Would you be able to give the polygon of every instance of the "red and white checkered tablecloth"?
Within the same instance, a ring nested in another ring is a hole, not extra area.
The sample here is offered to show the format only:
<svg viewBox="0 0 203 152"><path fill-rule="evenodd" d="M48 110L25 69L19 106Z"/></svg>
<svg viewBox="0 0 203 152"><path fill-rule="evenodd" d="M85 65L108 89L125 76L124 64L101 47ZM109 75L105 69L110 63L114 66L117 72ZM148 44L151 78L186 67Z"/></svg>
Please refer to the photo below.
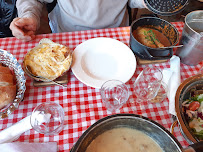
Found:
<svg viewBox="0 0 203 152"><path fill-rule="evenodd" d="M9 117L2 120L0 120L0 131L10 126L31 114L31 113L36 106L43 102L54 102L58 103L63 107L65 114L65 123L63 131L57 135L47 136L38 133L32 129L22 134L17 141L20 142L47 142L56 141L58 144L58 148L60 152L69 151L74 144L86 129L96 121L112 113L108 112L101 100L99 89L95 89L85 85L76 78L70 70L68 88L64 88L59 86L35 87L32 84L32 80L26 74L26 90L24 100L20 103L19 108L9 115ZM81 43L89 39L97 37L108 37L116 39L123 42L128 45L130 29L129 27L122 27L118 28L114 28L83 31L38 35L34 41L28 42L23 42L15 38L0 38L0 48L6 50L11 53L17 58L18 62L22 65L23 59L26 53L37 44L43 38L49 38L55 42L69 46L72 50ZM169 114L168 99L165 99L161 104L154 104L142 105L147 109L141 110L144 107L136 106L132 107L131 103L125 105L116 113L133 113L142 115L154 120L162 125L169 130L170 127L173 121ZM202 62L195 66L189 66L181 63L181 77L182 81L191 76L195 75L199 71L203 64ZM158 66L160 69L169 68L169 61L164 63L147 65L138 65L133 77L126 83L130 89L131 93L134 90L132 85L135 79L144 67L149 66ZM175 126L174 134L183 147L189 146L188 144L181 134L179 128ZM181 34L184 23L181 22L173 22ZM128 101L133 101L134 99L132 94Z"/></svg>

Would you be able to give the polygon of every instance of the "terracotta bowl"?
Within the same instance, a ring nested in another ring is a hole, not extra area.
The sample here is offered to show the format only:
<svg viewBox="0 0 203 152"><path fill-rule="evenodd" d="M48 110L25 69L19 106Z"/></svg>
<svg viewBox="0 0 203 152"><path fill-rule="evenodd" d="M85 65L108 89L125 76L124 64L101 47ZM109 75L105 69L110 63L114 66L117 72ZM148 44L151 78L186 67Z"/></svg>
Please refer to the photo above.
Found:
<svg viewBox="0 0 203 152"><path fill-rule="evenodd" d="M191 92L196 93L194 94L199 94L203 93L203 76L202 74L198 74L198 75L193 76L187 79L181 83L181 84L177 90L175 100L175 108L177 116L178 121L180 125L181 132L185 138L190 144L195 143L200 141L193 133L190 127L189 126L187 121L185 117L182 105L183 102L191 96Z"/></svg>

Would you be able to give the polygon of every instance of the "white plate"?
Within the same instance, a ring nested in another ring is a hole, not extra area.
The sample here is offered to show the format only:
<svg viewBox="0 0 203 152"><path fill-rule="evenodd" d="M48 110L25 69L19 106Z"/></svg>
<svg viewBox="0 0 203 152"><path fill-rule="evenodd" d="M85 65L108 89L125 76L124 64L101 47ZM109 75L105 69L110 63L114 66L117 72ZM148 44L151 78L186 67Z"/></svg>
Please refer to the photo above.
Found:
<svg viewBox="0 0 203 152"><path fill-rule="evenodd" d="M96 38L90 39L84 42L77 46L73 52L73 56L72 71L75 76L82 82L87 85L96 88L100 88L105 81L112 79L116 79L121 81L125 83L132 77L136 69L136 59L133 53L129 47L123 43L117 40L109 38L99 37L101 38Z"/></svg>

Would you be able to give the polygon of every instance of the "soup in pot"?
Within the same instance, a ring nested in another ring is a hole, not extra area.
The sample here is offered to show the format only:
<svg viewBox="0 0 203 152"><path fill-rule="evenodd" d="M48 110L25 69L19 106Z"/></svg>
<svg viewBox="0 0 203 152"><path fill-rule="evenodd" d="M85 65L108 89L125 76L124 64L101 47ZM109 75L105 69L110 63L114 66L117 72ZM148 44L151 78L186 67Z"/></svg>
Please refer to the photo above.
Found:
<svg viewBox="0 0 203 152"><path fill-rule="evenodd" d="M163 151L159 145L150 137L140 131L139 131L135 129L124 127L120 128L115 128L107 131L103 133L94 139L90 144L86 150L86 152L136 152L163 152Z"/></svg>
<svg viewBox="0 0 203 152"><path fill-rule="evenodd" d="M154 48L158 48L171 46L171 44L167 37L161 32L153 28L145 27L138 27L137 29L133 31L133 35L136 40L142 44L149 47Z"/></svg>

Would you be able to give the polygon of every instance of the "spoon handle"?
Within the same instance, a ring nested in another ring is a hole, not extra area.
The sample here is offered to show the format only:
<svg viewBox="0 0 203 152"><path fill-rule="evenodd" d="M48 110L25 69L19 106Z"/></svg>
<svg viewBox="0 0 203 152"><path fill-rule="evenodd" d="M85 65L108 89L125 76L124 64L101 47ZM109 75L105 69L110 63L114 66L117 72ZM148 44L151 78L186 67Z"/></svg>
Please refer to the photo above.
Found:
<svg viewBox="0 0 203 152"><path fill-rule="evenodd" d="M50 82L56 83L54 84L59 85L63 87L67 87L67 85L59 83L53 80Z"/></svg>
<svg viewBox="0 0 203 152"><path fill-rule="evenodd" d="M48 82L52 82L56 84L57 85L59 85L63 87L67 87L67 85L59 83L53 80L51 80L45 77L39 76L37 76L31 73L27 66L26 65L26 69L29 74L36 78L40 79L44 79L50 81Z"/></svg>

